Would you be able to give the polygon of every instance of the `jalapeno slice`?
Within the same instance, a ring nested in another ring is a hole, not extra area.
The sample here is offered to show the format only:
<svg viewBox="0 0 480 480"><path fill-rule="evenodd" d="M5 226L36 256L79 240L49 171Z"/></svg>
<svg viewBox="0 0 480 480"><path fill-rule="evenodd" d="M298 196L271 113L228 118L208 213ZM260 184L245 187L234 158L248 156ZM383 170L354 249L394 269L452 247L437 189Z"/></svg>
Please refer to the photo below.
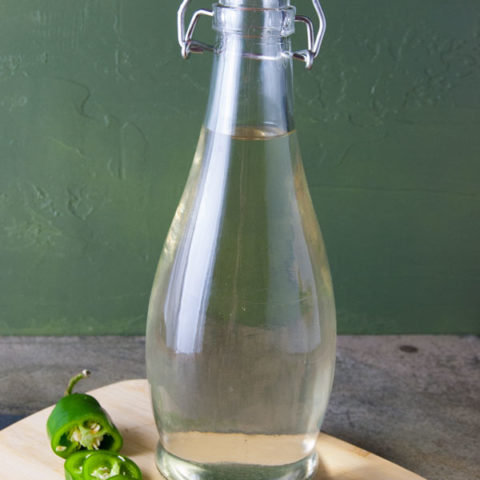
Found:
<svg viewBox="0 0 480 480"><path fill-rule="evenodd" d="M83 465L83 480L104 480L114 478L122 479L123 478L134 480L142 480L142 475L140 469L132 460L124 456L108 451L96 451L98 452L93 452L85 458Z"/></svg>
<svg viewBox="0 0 480 480"><path fill-rule="evenodd" d="M65 479L68 480L83 480L83 464L86 457L92 454L92 452L87 450L83 450L74 453L66 460L64 465Z"/></svg>

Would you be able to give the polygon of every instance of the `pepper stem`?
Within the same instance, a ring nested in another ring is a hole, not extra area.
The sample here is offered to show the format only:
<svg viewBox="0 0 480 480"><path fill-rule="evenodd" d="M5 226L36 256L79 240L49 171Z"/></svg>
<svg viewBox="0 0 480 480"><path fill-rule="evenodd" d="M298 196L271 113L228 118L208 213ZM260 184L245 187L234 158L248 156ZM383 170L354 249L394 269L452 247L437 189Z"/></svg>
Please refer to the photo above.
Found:
<svg viewBox="0 0 480 480"><path fill-rule="evenodd" d="M71 378L65 391L64 395L66 396L71 394L75 385L82 379L88 377L91 373L89 370L85 369L84 370Z"/></svg>

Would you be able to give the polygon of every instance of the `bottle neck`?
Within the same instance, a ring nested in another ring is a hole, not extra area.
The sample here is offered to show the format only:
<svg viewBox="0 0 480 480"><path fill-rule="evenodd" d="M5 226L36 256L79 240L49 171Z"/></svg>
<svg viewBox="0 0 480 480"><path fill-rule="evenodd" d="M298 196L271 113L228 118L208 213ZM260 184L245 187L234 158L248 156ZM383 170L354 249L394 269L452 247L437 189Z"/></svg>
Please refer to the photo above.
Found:
<svg viewBox="0 0 480 480"><path fill-rule="evenodd" d="M275 135L287 133L294 128L293 121L292 64L291 43L288 36L291 29L290 22L292 15L291 6L287 9L273 9L267 10L218 6L214 18L214 27L217 31L209 100L205 122L206 127L212 131L229 135L237 135L239 131L253 128L265 135Z"/></svg>
<svg viewBox="0 0 480 480"><path fill-rule="evenodd" d="M221 4L225 6L241 7L254 8L280 8L285 7L290 5L290 0L221 0Z"/></svg>

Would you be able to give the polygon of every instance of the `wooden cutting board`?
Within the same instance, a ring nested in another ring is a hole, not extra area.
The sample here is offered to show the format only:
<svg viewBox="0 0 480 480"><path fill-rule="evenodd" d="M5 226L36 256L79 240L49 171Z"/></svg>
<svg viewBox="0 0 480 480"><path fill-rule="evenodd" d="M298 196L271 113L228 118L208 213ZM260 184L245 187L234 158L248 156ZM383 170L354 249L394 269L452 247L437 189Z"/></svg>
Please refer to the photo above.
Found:
<svg viewBox="0 0 480 480"><path fill-rule="evenodd" d="M122 453L132 458L140 467L146 480L164 480L154 465L154 452L158 438L152 414L147 380L137 379L112 384L89 392L97 399L108 412L124 437L124 445ZM45 428L47 417L53 407L49 407L0 431L0 460L2 480L60 480L64 479L63 460L51 451ZM321 467L315 480L423 480L419 476L364 450L325 434L321 434L317 444Z"/></svg>

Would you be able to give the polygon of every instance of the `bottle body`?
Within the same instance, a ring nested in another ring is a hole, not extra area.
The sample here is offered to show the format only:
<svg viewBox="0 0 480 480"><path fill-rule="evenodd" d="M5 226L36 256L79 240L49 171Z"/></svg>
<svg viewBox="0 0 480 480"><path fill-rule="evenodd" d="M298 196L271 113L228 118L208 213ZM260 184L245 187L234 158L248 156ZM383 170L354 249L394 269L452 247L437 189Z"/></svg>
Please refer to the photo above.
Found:
<svg viewBox="0 0 480 480"><path fill-rule="evenodd" d="M157 464L164 475L171 479L244 478L252 472L252 478L294 480L306 479L314 472L316 464L315 444L331 390L335 357L335 308L328 264L321 235L306 183L297 137L288 110L291 99L280 97L258 101L242 110L242 97L229 91L234 80L217 78L210 95L210 104L188 180L165 243L152 290L147 323L147 373L150 384L155 418L160 436ZM240 56L225 68L234 56L218 57L215 69L245 80L245 72L269 76L271 91L290 87L289 57L283 55L260 61Z"/></svg>
<svg viewBox="0 0 480 480"><path fill-rule="evenodd" d="M254 465L266 468L288 466L301 462L313 453L320 423L325 412L332 381L335 349L334 302L329 272L320 233L306 185L295 132L283 134L248 129L233 137L203 130L187 186L166 242L153 288L147 335L147 366L161 447L169 454L205 468ZM165 453L161 452L161 461L165 461Z"/></svg>

